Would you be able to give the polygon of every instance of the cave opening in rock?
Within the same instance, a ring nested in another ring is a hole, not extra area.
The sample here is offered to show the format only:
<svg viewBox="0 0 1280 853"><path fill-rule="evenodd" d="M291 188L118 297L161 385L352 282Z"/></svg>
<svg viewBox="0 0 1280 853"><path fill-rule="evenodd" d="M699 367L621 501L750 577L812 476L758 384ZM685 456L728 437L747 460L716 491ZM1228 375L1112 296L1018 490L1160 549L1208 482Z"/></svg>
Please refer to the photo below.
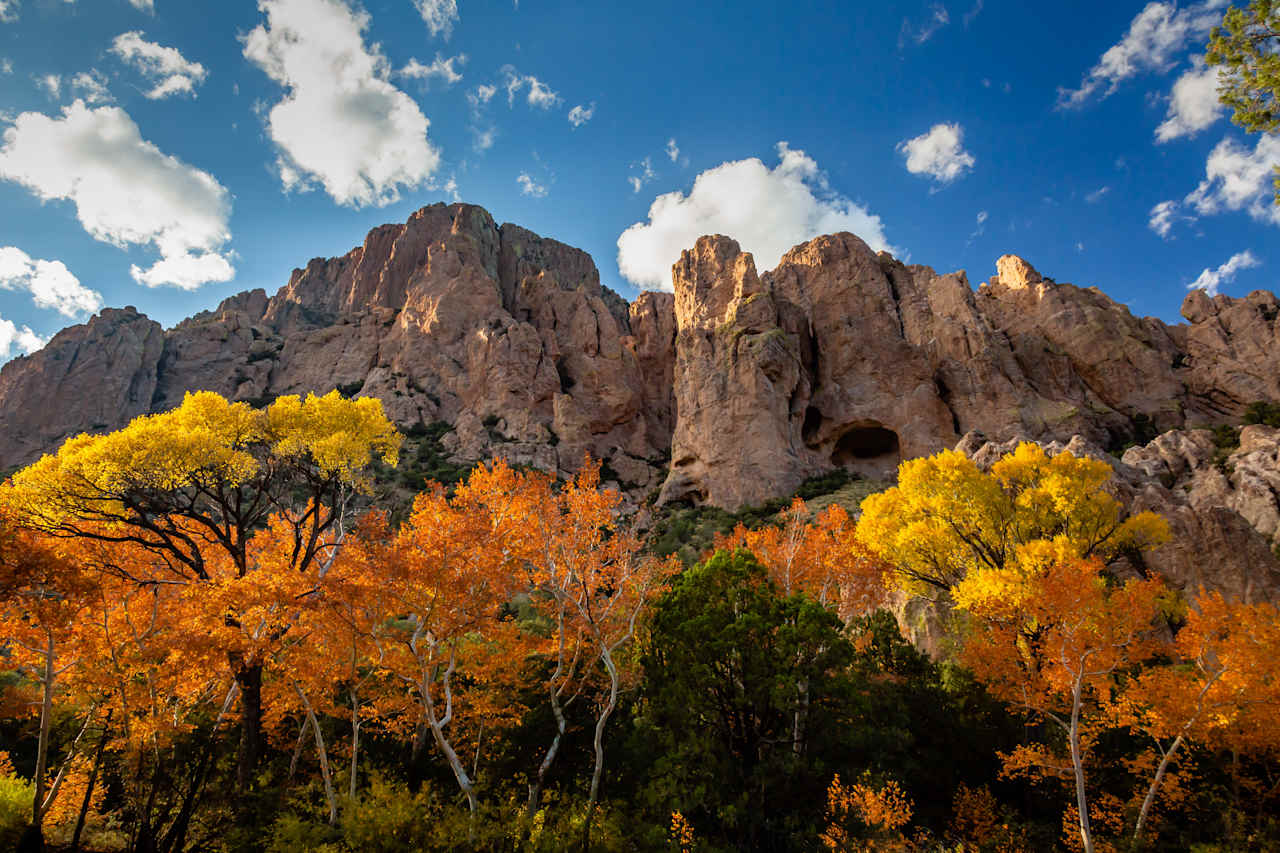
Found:
<svg viewBox="0 0 1280 853"><path fill-rule="evenodd" d="M897 433L880 425L853 427L845 432L836 442L831 459L834 465L872 476L886 476L892 474L900 460L900 445Z"/></svg>

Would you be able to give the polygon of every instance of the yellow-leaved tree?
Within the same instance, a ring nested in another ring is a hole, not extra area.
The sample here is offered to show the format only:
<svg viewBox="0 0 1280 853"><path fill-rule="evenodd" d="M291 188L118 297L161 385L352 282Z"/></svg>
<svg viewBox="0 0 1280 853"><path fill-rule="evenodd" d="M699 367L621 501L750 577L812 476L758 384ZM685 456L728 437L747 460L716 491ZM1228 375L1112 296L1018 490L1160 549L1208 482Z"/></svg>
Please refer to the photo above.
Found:
<svg viewBox="0 0 1280 853"><path fill-rule="evenodd" d="M951 592L959 583L1005 587L1041 564L1046 542L1062 557L1099 558L1107 565L1126 552L1146 550L1168 539L1168 525L1155 513L1143 512L1127 516L1121 504L1103 489L1113 474L1107 463L1062 452L1050 458L1037 444L1026 442L985 471L959 451L947 451L901 464L897 486L864 500L858 530L860 540L889 564L900 585L910 593Z"/></svg>
<svg viewBox="0 0 1280 853"><path fill-rule="evenodd" d="M50 535L136 545L159 557L156 561L120 563L113 571L138 583L225 584L227 573L242 578L258 570L251 541L272 517L281 553L272 560L299 574L322 573L339 546L352 496L371 489L370 470L374 458L395 465L402 439L375 398L348 400L337 394L280 397L263 410L204 391L187 394L179 408L165 413L142 416L123 429L104 435L81 434L15 475L0 496L22 525ZM228 658L240 693L241 715L240 788L247 788L262 750L262 659L228 649ZM239 621L233 609L223 617L231 624Z"/></svg>

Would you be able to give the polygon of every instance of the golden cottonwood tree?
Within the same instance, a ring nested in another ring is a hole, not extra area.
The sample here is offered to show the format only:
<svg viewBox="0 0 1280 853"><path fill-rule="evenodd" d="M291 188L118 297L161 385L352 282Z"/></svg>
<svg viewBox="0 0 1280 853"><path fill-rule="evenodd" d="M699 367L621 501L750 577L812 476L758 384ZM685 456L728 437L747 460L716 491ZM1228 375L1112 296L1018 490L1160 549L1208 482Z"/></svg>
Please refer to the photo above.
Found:
<svg viewBox="0 0 1280 853"><path fill-rule="evenodd" d="M1103 489L1113 473L1106 463L1063 452L1050 458L1040 446L1027 442L994 464L988 474L959 451L944 451L933 456L907 461L900 466L898 486L864 499L858 530L861 541L892 566L900 584L910 592L948 591L972 573L992 573L1003 582L1006 569L1016 573L1030 543L1052 541L1060 553L1110 562L1128 550L1145 550L1168 539L1167 524L1151 511L1126 516L1119 502Z"/></svg>
<svg viewBox="0 0 1280 853"><path fill-rule="evenodd" d="M331 559L352 494L370 487L368 472L374 457L395 464L401 440L376 399L346 400L335 391L322 397L281 397L261 411L208 392L187 393L181 406L167 413L139 417L125 428L106 435L80 435L14 476L0 497L23 524L53 535L138 545L160 558L144 564L148 572L159 566L161 573L136 576L133 564L121 564L116 570L141 582L219 583L222 570L212 570L211 562L229 567L234 576L245 577L255 570L249 541L273 514L288 530L280 543L288 563L299 574L319 569ZM228 651L241 694L240 787L247 787L261 751L261 664ZM238 619L233 609L224 615L230 623Z"/></svg>

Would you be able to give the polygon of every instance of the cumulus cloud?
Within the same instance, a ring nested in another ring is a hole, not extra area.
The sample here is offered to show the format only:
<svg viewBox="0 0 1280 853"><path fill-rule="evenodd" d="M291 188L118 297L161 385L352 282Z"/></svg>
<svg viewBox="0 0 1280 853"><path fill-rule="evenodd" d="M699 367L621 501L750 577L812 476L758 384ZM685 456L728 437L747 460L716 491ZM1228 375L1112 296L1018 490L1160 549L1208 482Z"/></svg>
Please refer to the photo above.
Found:
<svg viewBox="0 0 1280 853"><path fill-rule="evenodd" d="M1202 57L1194 57L1192 68L1184 73L1173 85L1166 120L1156 128L1156 140L1161 143L1181 137L1194 135L1215 123L1224 111L1218 97L1218 69L1207 67Z"/></svg>
<svg viewBox="0 0 1280 853"><path fill-rule="evenodd" d="M1085 197L1085 201L1089 204L1095 204L1102 200L1111 190L1111 186L1103 186L1089 193Z"/></svg>
<svg viewBox="0 0 1280 853"><path fill-rule="evenodd" d="M191 290L206 282L230 280L235 275L228 254L230 202L228 192L211 175L161 151L141 136L138 126L125 111L115 106L90 107L78 99L55 118L31 111L18 116L4 133L0 157L0 178L20 183L42 200L68 200L75 205L80 223L93 238L119 246L150 246L160 253L160 260L148 269L132 266L132 276L146 286L172 285Z"/></svg>
<svg viewBox="0 0 1280 853"><path fill-rule="evenodd" d="M667 142L665 150L668 157L673 163L678 162L680 154L680 150L674 137L672 137Z"/></svg>
<svg viewBox="0 0 1280 853"><path fill-rule="evenodd" d="M1164 72L1171 68L1175 59L1188 43L1205 39L1212 27L1221 22L1221 10L1229 0L1207 0L1179 9L1174 0L1148 3L1131 21L1129 29L1121 41L1109 48L1086 75L1078 89L1058 88L1058 104L1059 108L1080 108L1096 95L1103 99L1115 92L1121 82L1143 72Z"/></svg>
<svg viewBox="0 0 1280 853"><path fill-rule="evenodd" d="M505 81L504 86L508 96L508 105L513 107L515 99L521 91L527 88L526 100L529 105L542 109L549 109L557 105L560 101L559 95L536 77L531 75L522 75L511 64L500 69Z"/></svg>
<svg viewBox="0 0 1280 853"><path fill-rule="evenodd" d="M541 198L547 195L547 187L537 182L527 172L521 172L517 178L517 182L521 189L521 194L537 198Z"/></svg>
<svg viewBox="0 0 1280 853"><path fill-rule="evenodd" d="M949 183L961 177L971 170L975 163L975 158L962 148L963 130L958 123L940 123L932 127L929 132L899 143L897 150L906 156L906 167L911 174L926 175L941 184Z"/></svg>
<svg viewBox="0 0 1280 853"><path fill-rule="evenodd" d="M917 23L907 18L903 19L898 41L898 46L900 50L910 41L918 45L923 44L933 37L938 31L950 23L950 18L947 9L940 2L931 4L923 20Z"/></svg>
<svg viewBox="0 0 1280 853"><path fill-rule="evenodd" d="M11 22L17 19L17 13L19 4L17 0L0 0L0 22Z"/></svg>
<svg viewBox="0 0 1280 853"><path fill-rule="evenodd" d="M647 157L636 163L632 164L631 168L639 173L628 176L627 180L633 188L634 192L638 193L644 185L655 179L657 176L652 165L652 158Z"/></svg>
<svg viewBox="0 0 1280 853"><path fill-rule="evenodd" d="M40 349L47 343L47 339L41 337L25 325L18 329L12 321L0 317L0 362L6 361L18 354L30 354Z"/></svg>
<svg viewBox="0 0 1280 853"><path fill-rule="evenodd" d="M86 103L93 104L109 103L113 100L106 86L106 78L96 70L78 73L71 79L71 86Z"/></svg>
<svg viewBox="0 0 1280 853"><path fill-rule="evenodd" d="M1258 267L1261 263L1249 250L1233 255L1227 262L1214 269L1204 269L1197 279L1188 286L1188 290L1204 289L1211 297L1218 294L1220 285L1232 282L1239 270Z"/></svg>
<svg viewBox="0 0 1280 853"><path fill-rule="evenodd" d="M39 75L34 78L38 87L44 90L49 97L54 100L59 100L61 95L62 81L60 76L56 74Z"/></svg>
<svg viewBox="0 0 1280 853"><path fill-rule="evenodd" d="M399 199L400 187L417 187L427 182L439 166L440 154L427 138L428 121L414 101L389 82L390 67L376 46L366 47L363 35L370 22L368 13L355 11L343 0L259 0L259 8L268 19L244 37L243 55L288 91L270 110L267 119L268 132L279 152L277 165L284 189L308 189L318 182L337 203L354 206L389 204Z"/></svg>
<svg viewBox="0 0 1280 853"><path fill-rule="evenodd" d="M817 235L848 230L858 235L875 250L890 250L880 218L831 189L817 162L801 150L791 149L785 141L777 145L779 163L772 169L757 158L726 162L698 175L689 194L677 191L658 196L650 206L647 221L633 224L618 239L618 265L624 277L638 286L671 290L670 270L682 251L692 246L700 235L719 233L730 235L754 256L760 270L773 268L788 249Z"/></svg>
<svg viewBox="0 0 1280 853"><path fill-rule="evenodd" d="M414 0L414 4L433 36L443 36L446 40L451 36L454 23L459 20L459 15L456 0Z"/></svg>
<svg viewBox="0 0 1280 853"><path fill-rule="evenodd" d="M1148 224L1150 229L1163 238L1168 238L1173 227L1175 219L1178 218L1178 203L1172 199L1157 204L1150 211Z"/></svg>
<svg viewBox="0 0 1280 853"><path fill-rule="evenodd" d="M578 105L572 108L568 114L568 122L575 128L580 127L592 119L595 111L595 102L591 102L588 106Z"/></svg>
<svg viewBox="0 0 1280 853"><path fill-rule="evenodd" d="M1272 204L1274 168L1280 161L1280 135L1262 135L1252 151L1229 138L1223 140L1211 151L1206 164L1206 178L1184 201L1202 215L1211 215L1224 211L1247 211L1254 220L1280 225L1280 206Z"/></svg>
<svg viewBox="0 0 1280 853"><path fill-rule="evenodd" d="M157 100L176 95L194 95L196 87L203 83L207 76L207 71L202 64L187 60L176 48L164 46L145 40L141 31L130 31L119 35L114 39L110 50L124 62L134 67L145 77L154 84L152 89L145 93L147 98Z"/></svg>
<svg viewBox="0 0 1280 853"><path fill-rule="evenodd" d="M415 58L411 58L407 64L399 71L400 75L408 78L419 79L428 84L432 78L438 78L447 86L454 84L462 80L464 75L454 66L464 64L467 59L466 53L445 59L437 52L434 61L429 65L422 64Z"/></svg>
<svg viewBox="0 0 1280 853"><path fill-rule="evenodd" d="M14 69L13 66L12 61L7 58L0 59L0 74L6 74L4 75L12 74Z"/></svg>
<svg viewBox="0 0 1280 853"><path fill-rule="evenodd" d="M74 317L82 313L91 313L101 308L103 300L99 293L84 287L61 261L35 260L17 247L0 247L0 289L28 291L37 307L54 309L65 316Z"/></svg>
<svg viewBox="0 0 1280 853"><path fill-rule="evenodd" d="M139 10L147 13L154 14L154 0L129 0L130 4Z"/></svg>

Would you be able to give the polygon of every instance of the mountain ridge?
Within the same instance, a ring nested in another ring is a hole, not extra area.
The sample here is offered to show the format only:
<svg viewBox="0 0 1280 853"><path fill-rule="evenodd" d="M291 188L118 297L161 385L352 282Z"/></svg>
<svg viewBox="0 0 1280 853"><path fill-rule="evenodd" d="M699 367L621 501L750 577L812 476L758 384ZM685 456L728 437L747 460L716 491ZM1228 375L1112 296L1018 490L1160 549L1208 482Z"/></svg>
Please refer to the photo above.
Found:
<svg viewBox="0 0 1280 853"><path fill-rule="evenodd" d="M1250 402L1280 400L1280 301L1264 290L1239 298L1191 292L1182 303L1183 325L1137 316L1096 289L1055 282L1015 255L1000 257L995 276L975 289L963 272L942 274L874 252L852 233L819 236L791 249L773 270L759 273L750 254L723 234L700 238L673 267L673 293L645 292L629 303L605 287L588 254L463 204L438 204L417 210L406 223L380 226L344 256L312 259L272 296L260 289L238 293L166 330L132 308L109 310L57 334L43 350L0 367L0 468L25 464L78 432L117 429L137 415L172 408L188 390L204 389L260 404L283 394L330 391L376 396L404 430L448 423L441 447L459 464L496 456L562 474L573 473L587 455L598 458L635 504L656 491L658 503L706 503L732 509L792 492L804 479L838 468L867 477L889 477L901 460L980 440L998 443L1020 438L1114 450L1174 430L1239 422ZM1277 504L1278 480L1261 501Z"/></svg>

